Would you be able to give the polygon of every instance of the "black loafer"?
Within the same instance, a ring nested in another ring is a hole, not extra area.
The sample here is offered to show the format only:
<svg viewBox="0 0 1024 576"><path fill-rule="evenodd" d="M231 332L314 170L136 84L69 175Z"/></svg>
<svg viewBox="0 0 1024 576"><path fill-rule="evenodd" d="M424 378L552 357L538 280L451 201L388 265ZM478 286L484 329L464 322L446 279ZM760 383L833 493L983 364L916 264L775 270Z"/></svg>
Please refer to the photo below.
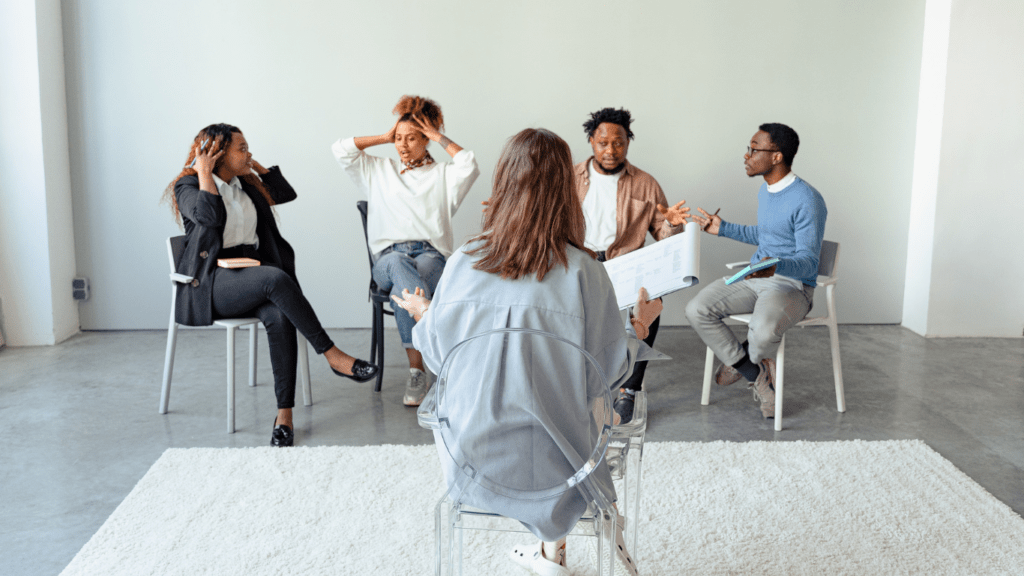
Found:
<svg viewBox="0 0 1024 576"><path fill-rule="evenodd" d="M281 447L293 446L294 436L292 429L288 426L284 425L277 425L275 420L275 426L272 432L271 444L272 446Z"/></svg>
<svg viewBox="0 0 1024 576"><path fill-rule="evenodd" d="M352 369L352 374L346 374L332 368L331 369L336 375L351 379L360 382L364 382L374 378L377 374L378 370L377 366L371 364L357 358L354 362Z"/></svg>

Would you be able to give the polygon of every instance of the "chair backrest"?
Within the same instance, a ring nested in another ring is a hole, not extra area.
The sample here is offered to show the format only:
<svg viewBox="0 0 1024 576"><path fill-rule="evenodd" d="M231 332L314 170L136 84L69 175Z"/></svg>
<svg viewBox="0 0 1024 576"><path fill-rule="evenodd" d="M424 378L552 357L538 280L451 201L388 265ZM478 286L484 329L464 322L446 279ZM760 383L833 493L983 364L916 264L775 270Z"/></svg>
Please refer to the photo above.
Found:
<svg viewBox="0 0 1024 576"><path fill-rule="evenodd" d="M183 235L168 237L167 244L169 263L170 269L170 273L175 273L177 268L176 264L180 260L185 248L186 240L187 236Z"/></svg>
<svg viewBox="0 0 1024 576"><path fill-rule="evenodd" d="M839 252L839 243L823 239L819 259L818 276L834 277L836 275L837 263Z"/></svg>
<svg viewBox="0 0 1024 576"><path fill-rule="evenodd" d="M613 414L611 394L605 375L596 360L578 345L554 334L525 328L501 328L475 335L459 343L448 353L437 375L434 409L440 437L451 459L446 470L455 472L456 478L449 477L451 500L459 500L462 493L483 490L498 497L520 501L544 500L556 497L569 490L578 489L586 499L607 507L603 494L592 484L592 473L604 459L611 431Z"/></svg>
<svg viewBox="0 0 1024 576"><path fill-rule="evenodd" d="M376 282L372 279L372 271L374 263L372 251L370 250L368 238L367 225L368 204L366 200L361 200L356 203L361 219L368 258L371 271L370 286L370 292L373 293L379 292Z"/></svg>

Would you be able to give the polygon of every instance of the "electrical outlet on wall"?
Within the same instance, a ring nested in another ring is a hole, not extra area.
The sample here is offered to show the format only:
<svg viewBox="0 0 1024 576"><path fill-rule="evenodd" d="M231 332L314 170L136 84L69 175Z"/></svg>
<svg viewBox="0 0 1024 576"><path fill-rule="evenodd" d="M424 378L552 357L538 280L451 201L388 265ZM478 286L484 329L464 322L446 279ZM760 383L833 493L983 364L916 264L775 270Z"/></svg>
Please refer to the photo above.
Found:
<svg viewBox="0 0 1024 576"><path fill-rule="evenodd" d="M74 278L72 282L73 294L73 299L80 301L88 300L90 293L89 280L83 277L81 278Z"/></svg>

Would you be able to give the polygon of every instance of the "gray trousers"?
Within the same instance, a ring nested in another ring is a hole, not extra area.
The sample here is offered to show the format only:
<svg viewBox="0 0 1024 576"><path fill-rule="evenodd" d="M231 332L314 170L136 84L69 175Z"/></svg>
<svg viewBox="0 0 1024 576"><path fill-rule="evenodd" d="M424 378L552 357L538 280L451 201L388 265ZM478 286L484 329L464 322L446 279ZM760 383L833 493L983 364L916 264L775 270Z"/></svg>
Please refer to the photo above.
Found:
<svg viewBox="0 0 1024 576"><path fill-rule="evenodd" d="M685 312L691 325L706 344L723 363L732 365L742 360L745 352L742 345L729 327L724 324L723 319L732 314L753 314L747 333L747 352L752 362L756 363L765 358L774 358L783 333L806 316L812 307L814 287L805 285L800 281L781 276L767 278L746 279L727 286L721 277L705 287L687 304Z"/></svg>

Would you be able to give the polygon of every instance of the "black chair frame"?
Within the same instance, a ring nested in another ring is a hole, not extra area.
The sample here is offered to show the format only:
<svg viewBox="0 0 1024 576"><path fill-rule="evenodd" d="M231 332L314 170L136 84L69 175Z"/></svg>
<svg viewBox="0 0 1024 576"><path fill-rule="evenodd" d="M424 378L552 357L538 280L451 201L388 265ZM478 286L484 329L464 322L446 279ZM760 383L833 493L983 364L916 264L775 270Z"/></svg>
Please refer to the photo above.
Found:
<svg viewBox="0 0 1024 576"><path fill-rule="evenodd" d="M384 308L384 303L390 303L390 294L380 290L372 277L373 259L369 246L367 230L367 209L368 205L366 201L358 201L356 205L360 213L371 272L369 287L369 300L373 305L370 363L376 365L378 369L375 389L376 393L381 391L382 381L384 370L384 315L394 316L393 312Z"/></svg>

